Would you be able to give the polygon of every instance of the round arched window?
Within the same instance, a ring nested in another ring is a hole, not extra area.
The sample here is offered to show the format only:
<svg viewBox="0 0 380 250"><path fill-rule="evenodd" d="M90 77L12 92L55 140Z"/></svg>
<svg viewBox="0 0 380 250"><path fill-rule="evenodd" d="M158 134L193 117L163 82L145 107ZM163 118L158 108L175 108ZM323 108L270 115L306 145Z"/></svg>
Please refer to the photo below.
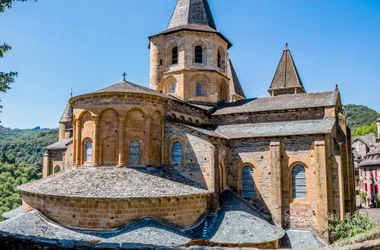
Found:
<svg viewBox="0 0 380 250"><path fill-rule="evenodd" d="M241 190L242 196L243 198L250 199L255 197L255 191L254 174L254 170L252 166L251 166L248 165L243 167L242 171Z"/></svg>
<svg viewBox="0 0 380 250"><path fill-rule="evenodd" d="M92 162L92 141L87 141L85 145L85 162Z"/></svg>
<svg viewBox="0 0 380 250"><path fill-rule="evenodd" d="M172 148L172 164L181 164L182 162L182 145L181 143L177 141L178 142L173 143Z"/></svg>
<svg viewBox="0 0 380 250"><path fill-rule="evenodd" d="M304 167L300 165L296 165L292 170L292 189L293 199L306 198L306 176L305 167Z"/></svg>
<svg viewBox="0 0 380 250"><path fill-rule="evenodd" d="M60 166L56 166L54 172L54 173L58 173L61 172L61 167Z"/></svg>

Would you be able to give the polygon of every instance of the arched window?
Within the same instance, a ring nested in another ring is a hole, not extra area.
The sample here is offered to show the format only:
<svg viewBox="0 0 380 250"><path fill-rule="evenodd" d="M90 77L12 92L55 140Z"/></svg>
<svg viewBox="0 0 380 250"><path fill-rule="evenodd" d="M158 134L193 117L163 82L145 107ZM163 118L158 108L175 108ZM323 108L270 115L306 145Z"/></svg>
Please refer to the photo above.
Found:
<svg viewBox="0 0 380 250"><path fill-rule="evenodd" d="M244 166L242 170L242 179L241 183L242 197L247 199L254 198L255 194L254 174L254 172L253 167L249 166Z"/></svg>
<svg viewBox="0 0 380 250"><path fill-rule="evenodd" d="M54 172L54 173L58 173L62 171L61 170L60 166L56 166Z"/></svg>
<svg viewBox="0 0 380 250"><path fill-rule="evenodd" d="M92 141L87 141L85 145L85 162L92 162Z"/></svg>
<svg viewBox="0 0 380 250"><path fill-rule="evenodd" d="M140 161L140 142L136 140L129 142L129 162L134 163L139 163Z"/></svg>
<svg viewBox="0 0 380 250"><path fill-rule="evenodd" d="M196 85L196 96L202 96L204 95L203 90L203 86L202 82L197 82Z"/></svg>
<svg viewBox="0 0 380 250"><path fill-rule="evenodd" d="M178 64L178 47L174 47L173 49L172 47L172 64Z"/></svg>
<svg viewBox="0 0 380 250"><path fill-rule="evenodd" d="M177 141L178 142L173 143L172 148L172 164L181 164L182 162L182 145L181 143Z"/></svg>
<svg viewBox="0 0 380 250"><path fill-rule="evenodd" d="M172 83L170 84L170 88L169 92L171 93L175 93L176 91L176 83Z"/></svg>
<svg viewBox="0 0 380 250"><path fill-rule="evenodd" d="M305 168L299 164L292 169L292 189L293 199L306 198L306 177Z"/></svg>
<svg viewBox="0 0 380 250"><path fill-rule="evenodd" d="M203 63L203 50L202 46L199 46L199 45L195 47L195 63Z"/></svg>

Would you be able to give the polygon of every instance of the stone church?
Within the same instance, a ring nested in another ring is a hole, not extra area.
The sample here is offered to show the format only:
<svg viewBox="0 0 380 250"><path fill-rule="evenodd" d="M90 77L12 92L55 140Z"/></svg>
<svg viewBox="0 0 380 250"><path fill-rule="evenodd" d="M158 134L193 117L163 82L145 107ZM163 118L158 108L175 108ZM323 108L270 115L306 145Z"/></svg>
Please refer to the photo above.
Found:
<svg viewBox="0 0 380 250"><path fill-rule="evenodd" d="M283 51L267 97L246 98L228 51L233 46L226 36L218 31L207 0L178 0L167 29L149 38L150 60L150 89L124 80L107 88L71 98L59 123L59 141L48 147L44 157L43 179L19 187L23 198L23 207L4 216L8 219L0 224L0 231L9 235L20 235L53 240L57 245L69 241L73 244L115 244L120 247L135 246L216 246L277 248L286 230L302 229L311 231L327 244L330 236L322 231L327 227L326 215L333 212L343 215L355 211L354 174L350 133L343 115L339 88L327 92L307 93L287 44Z"/></svg>

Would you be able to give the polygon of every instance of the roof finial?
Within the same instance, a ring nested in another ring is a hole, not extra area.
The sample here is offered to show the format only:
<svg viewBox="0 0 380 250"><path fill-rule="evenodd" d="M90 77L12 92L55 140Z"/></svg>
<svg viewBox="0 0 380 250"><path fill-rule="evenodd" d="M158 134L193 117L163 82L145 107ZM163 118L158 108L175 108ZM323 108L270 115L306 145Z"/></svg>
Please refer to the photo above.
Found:
<svg viewBox="0 0 380 250"><path fill-rule="evenodd" d="M126 80L127 73L125 71L122 76L123 76L123 81L127 81Z"/></svg>
<svg viewBox="0 0 380 250"><path fill-rule="evenodd" d="M70 95L72 99L73 96L73 91L71 87L71 90Z"/></svg>
<svg viewBox="0 0 380 250"><path fill-rule="evenodd" d="M335 91L339 91L339 87L337 82L336 85Z"/></svg>
<svg viewBox="0 0 380 250"><path fill-rule="evenodd" d="M288 50L288 43L286 43L285 48L285 50Z"/></svg>

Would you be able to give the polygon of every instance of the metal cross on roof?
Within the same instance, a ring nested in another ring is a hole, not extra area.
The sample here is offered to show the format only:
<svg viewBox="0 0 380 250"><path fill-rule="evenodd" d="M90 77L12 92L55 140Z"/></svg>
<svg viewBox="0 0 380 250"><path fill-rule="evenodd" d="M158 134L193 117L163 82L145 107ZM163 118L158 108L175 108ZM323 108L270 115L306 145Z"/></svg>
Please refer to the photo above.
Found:
<svg viewBox="0 0 380 250"><path fill-rule="evenodd" d="M122 76L123 76L123 81L127 81L126 80L127 73L125 71Z"/></svg>

